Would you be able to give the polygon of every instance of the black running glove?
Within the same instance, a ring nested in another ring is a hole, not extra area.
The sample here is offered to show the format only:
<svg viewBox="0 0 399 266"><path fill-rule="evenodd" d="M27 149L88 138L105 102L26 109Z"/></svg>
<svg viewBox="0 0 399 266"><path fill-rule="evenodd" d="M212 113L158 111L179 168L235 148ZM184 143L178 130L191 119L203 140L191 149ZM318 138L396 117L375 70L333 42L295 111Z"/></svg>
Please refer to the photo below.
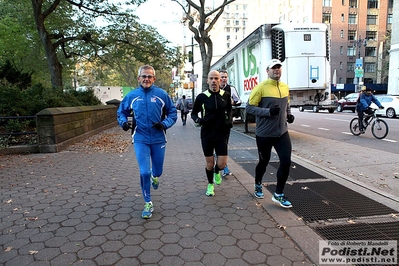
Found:
<svg viewBox="0 0 399 266"><path fill-rule="evenodd" d="M124 124L123 122L122 128L124 131L128 131L131 127L130 123L126 122Z"/></svg>
<svg viewBox="0 0 399 266"><path fill-rule="evenodd" d="M158 130L164 130L164 125L160 122L156 123L154 123L152 127Z"/></svg>
<svg viewBox="0 0 399 266"><path fill-rule="evenodd" d="M295 117L291 114L289 115L287 115L287 122L290 124L294 122Z"/></svg>

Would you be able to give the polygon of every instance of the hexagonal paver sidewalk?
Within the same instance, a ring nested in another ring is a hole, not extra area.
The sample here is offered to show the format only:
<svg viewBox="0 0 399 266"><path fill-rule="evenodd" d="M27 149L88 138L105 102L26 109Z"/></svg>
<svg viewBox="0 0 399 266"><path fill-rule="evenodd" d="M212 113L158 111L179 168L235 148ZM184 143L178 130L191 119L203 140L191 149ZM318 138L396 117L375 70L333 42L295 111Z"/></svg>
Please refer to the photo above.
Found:
<svg viewBox="0 0 399 266"><path fill-rule="evenodd" d="M239 181L240 176L228 176L220 186L215 186L215 197L205 197L206 182L205 163L200 145L199 130L191 122L182 127L180 119L176 125L167 131L168 142L164 170L158 191L151 191L155 210L151 219L141 219L143 204L139 182L138 168L135 158L134 150L131 146L125 153L114 153L75 151L65 151L55 154L38 154L0 157L1 184L0 197L1 201L0 222L0 265L150 265L313 265L304 254L252 196Z"/></svg>

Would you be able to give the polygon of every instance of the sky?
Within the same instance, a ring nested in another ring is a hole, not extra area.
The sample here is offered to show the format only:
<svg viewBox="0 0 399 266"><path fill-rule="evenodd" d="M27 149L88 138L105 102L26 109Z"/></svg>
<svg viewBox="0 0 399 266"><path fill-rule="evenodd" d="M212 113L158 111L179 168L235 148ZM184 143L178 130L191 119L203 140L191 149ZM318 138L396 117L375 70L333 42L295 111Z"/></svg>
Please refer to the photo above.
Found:
<svg viewBox="0 0 399 266"><path fill-rule="evenodd" d="M159 34L160 34L168 40L172 42L173 46L179 46L184 44L188 44L184 39L184 31L181 23L180 22L182 15L182 10L180 6L170 0L149 0L136 9L135 13L140 19L141 23L150 25L158 29ZM185 32L190 32L187 28Z"/></svg>

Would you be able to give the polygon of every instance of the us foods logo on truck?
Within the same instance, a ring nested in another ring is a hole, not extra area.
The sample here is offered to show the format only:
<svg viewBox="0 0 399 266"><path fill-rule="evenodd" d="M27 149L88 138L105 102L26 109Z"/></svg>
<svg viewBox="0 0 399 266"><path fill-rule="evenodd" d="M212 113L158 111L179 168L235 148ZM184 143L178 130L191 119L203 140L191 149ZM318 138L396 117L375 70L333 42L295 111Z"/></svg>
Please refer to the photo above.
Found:
<svg viewBox="0 0 399 266"><path fill-rule="evenodd" d="M250 91L259 83L258 78L259 80L259 70L257 66L257 61L255 56L252 52L253 49L249 47L245 47L242 51L242 67L244 76L243 85L244 94L250 94Z"/></svg>

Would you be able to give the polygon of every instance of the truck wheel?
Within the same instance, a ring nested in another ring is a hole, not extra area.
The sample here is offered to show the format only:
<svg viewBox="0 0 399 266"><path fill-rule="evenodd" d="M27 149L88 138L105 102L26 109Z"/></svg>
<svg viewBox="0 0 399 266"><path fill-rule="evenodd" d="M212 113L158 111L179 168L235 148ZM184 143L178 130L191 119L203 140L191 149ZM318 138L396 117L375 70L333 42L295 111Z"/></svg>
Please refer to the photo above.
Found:
<svg viewBox="0 0 399 266"><path fill-rule="evenodd" d="M305 111L304 110L304 109L301 105L299 108L300 113L301 112Z"/></svg>
<svg viewBox="0 0 399 266"><path fill-rule="evenodd" d="M319 112L319 108L317 106L313 106L313 112L315 113Z"/></svg>
<svg viewBox="0 0 399 266"><path fill-rule="evenodd" d="M328 109L329 114L330 113L334 113L335 109L329 108L331 109Z"/></svg>
<svg viewBox="0 0 399 266"><path fill-rule="evenodd" d="M339 104L336 109L338 113L339 112L342 112L343 110L342 105Z"/></svg>

